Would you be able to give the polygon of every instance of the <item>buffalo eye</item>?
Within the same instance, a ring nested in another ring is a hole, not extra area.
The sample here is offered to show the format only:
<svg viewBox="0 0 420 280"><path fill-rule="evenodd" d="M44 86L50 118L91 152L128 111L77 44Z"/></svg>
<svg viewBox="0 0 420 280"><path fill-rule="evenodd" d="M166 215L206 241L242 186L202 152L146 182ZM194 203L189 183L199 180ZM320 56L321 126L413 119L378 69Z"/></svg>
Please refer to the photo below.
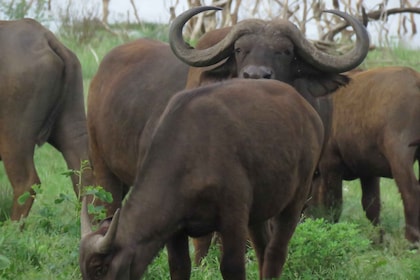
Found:
<svg viewBox="0 0 420 280"><path fill-rule="evenodd" d="M104 270L101 268L103 267L99 268L95 271L95 279L100 279L104 274Z"/></svg>
<svg viewBox="0 0 420 280"><path fill-rule="evenodd" d="M234 52L237 54L241 53L242 49L241 51L241 48L235 48Z"/></svg>
<svg viewBox="0 0 420 280"><path fill-rule="evenodd" d="M316 168L314 172L313 177L314 179L319 177L320 176L320 172L318 168Z"/></svg>
<svg viewBox="0 0 420 280"><path fill-rule="evenodd" d="M95 267L94 271L94 275L93 279L97 280L102 279L103 279L104 275L107 273L108 267L107 265L102 265Z"/></svg>

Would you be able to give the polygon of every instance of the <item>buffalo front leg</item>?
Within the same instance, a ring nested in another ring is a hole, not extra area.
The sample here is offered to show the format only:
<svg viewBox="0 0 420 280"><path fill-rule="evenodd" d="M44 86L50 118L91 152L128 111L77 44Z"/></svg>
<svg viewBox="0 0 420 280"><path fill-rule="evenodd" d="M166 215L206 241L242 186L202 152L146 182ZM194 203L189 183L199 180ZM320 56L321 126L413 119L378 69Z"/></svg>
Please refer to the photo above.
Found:
<svg viewBox="0 0 420 280"><path fill-rule="evenodd" d="M379 185L380 177L362 177L360 179L362 191L362 206L367 218L368 218L374 226L378 225L380 221L380 192Z"/></svg>
<svg viewBox="0 0 420 280"><path fill-rule="evenodd" d="M360 179L362 191L362 207L365 212L366 216L369 220L374 226L378 226L380 223L380 212L381 208L380 197L380 177L361 177ZM382 243L384 233L382 229L379 229L379 243Z"/></svg>
<svg viewBox="0 0 420 280"><path fill-rule="evenodd" d="M176 234L170 238L166 245L168 253L168 259L170 271L170 275L172 280L186 280L190 279L191 267L191 260L189 255L188 242L188 236L183 232L181 232Z"/></svg>

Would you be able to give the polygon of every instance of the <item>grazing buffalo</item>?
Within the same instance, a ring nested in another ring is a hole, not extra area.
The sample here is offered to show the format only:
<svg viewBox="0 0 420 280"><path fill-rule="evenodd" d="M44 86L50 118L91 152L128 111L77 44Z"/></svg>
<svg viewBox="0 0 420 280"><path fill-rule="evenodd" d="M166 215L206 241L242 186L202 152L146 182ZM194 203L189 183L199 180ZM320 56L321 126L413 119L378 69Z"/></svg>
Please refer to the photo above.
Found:
<svg viewBox="0 0 420 280"><path fill-rule="evenodd" d="M41 183L36 171L33 159L35 147L48 142L62 153L69 169L81 170L81 161L88 160L88 141L83 89L83 83L80 64L75 54L58 41L55 36L36 21L29 19L13 21L0 21L0 107L0 157L4 164L6 172L13 188L13 206L11 216L12 221L28 216L33 200L34 191L31 187ZM91 184L92 180L90 171L84 171L82 183ZM32 195L21 206L18 202L18 198L27 191ZM72 179L74 190L78 193L78 187L79 178L73 174Z"/></svg>
<svg viewBox="0 0 420 280"><path fill-rule="evenodd" d="M270 77L244 76L239 75L248 64L236 63L236 59L242 61L238 55L226 59L230 62L219 65L224 61L213 61L214 65L201 68L192 68L188 74L188 66L177 59L167 44L147 39L142 39L115 48L105 57L91 83L88 99L88 124L91 158L96 176L97 183L113 194L114 200L112 204L107 205L108 214L112 215L117 208L121 207L121 203L128 190L134 183L137 169L144 156L144 152L139 145L150 141L152 131L169 100L178 91L186 87L190 88L236 77L251 78L267 78L285 81L301 90L301 95L314 101L315 107L317 101L311 96L324 96L347 82L347 78L337 73L356 67L368 53L368 36L363 25L345 13L335 12L350 22L356 31L357 39L355 50L341 57L333 57L314 50L294 26L285 21L281 21L276 26L279 30L267 38L255 41L263 51L255 53L253 61L257 65L273 69L274 73ZM173 30L179 35L171 36L171 43L179 57L185 42L180 42L179 38L183 23L195 14L205 10L215 9L211 7L201 7L188 11L175 20ZM210 32L198 42L197 49L216 44L225 37L232 38L227 29ZM250 33L244 33L239 39L254 35L263 35L262 30L255 30ZM323 99L326 105L324 117L329 114L328 99ZM273 47L280 48L278 55L268 50ZM336 69L332 64L332 59L337 63ZM247 26L244 22L240 26ZM211 51L218 51L211 47ZM275 28L268 31L274 32Z"/></svg>
<svg viewBox="0 0 420 280"><path fill-rule="evenodd" d="M402 198L405 213L406 229L405 235L408 240L414 242L420 240L420 186L413 170L413 162L419 158L415 140L420 139L420 74L408 67L386 67L361 72L353 75L350 83L333 94L333 120L331 134L319 165L320 173L320 185L314 188L312 202L314 206L323 208L323 215L331 214L334 221L339 219L342 209L342 180L352 180L360 177L362 192L362 205L367 217L376 226L380 220L380 204L379 177L385 177L394 178Z"/></svg>
<svg viewBox="0 0 420 280"><path fill-rule="evenodd" d="M86 209L82 215L82 238L80 250L80 267L84 279L139 279L160 249L167 244L172 279L189 279L191 267L188 245L188 236L196 237L215 231L220 232L223 248L221 271L224 279L245 279L245 245L249 231L258 259L261 279L279 277L287 255L287 245L300 218L302 209L308 197L313 176L322 150L324 133L321 118L307 101L291 86L279 81L234 79L178 93L171 100L156 124L145 124L153 127L150 140L139 148L144 151L144 156L137 166L135 183L128 199L110 223L105 223L97 230L92 233ZM273 230L269 239L265 234L265 221L271 218Z"/></svg>

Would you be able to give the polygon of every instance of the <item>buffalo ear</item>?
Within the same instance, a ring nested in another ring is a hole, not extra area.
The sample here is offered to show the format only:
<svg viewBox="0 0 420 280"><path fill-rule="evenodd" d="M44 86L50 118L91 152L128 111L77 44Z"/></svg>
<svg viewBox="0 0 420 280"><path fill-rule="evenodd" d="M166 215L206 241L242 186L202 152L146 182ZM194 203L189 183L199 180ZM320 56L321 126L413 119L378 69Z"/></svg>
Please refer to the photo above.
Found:
<svg viewBox="0 0 420 280"><path fill-rule="evenodd" d="M195 67L190 67L187 80L186 89L190 89L209 84L237 77L236 70L236 64L234 58L230 58L222 60L222 61L214 65L206 67L199 68Z"/></svg>
<svg viewBox="0 0 420 280"><path fill-rule="evenodd" d="M235 59L231 57L227 59L223 60L214 66L209 67L205 69L204 70L201 74L200 79L200 85L202 85L217 82L224 80L230 79L236 77L237 75Z"/></svg>
<svg viewBox="0 0 420 280"><path fill-rule="evenodd" d="M300 56L296 56L291 68L293 79L292 85L297 89L297 91L308 98L311 98L306 95L311 95L314 97L318 97L325 96L334 92L340 87L345 85L349 83L350 78L343 74L335 73L329 73L318 69L304 61Z"/></svg>
<svg viewBox="0 0 420 280"><path fill-rule="evenodd" d="M327 95L332 93L336 91L340 87L345 85L349 83L350 78L345 75L340 74L328 73L320 73L317 75L311 75L304 77L297 78L293 81L293 85L297 90L298 92L303 93L308 93L315 97L319 97Z"/></svg>

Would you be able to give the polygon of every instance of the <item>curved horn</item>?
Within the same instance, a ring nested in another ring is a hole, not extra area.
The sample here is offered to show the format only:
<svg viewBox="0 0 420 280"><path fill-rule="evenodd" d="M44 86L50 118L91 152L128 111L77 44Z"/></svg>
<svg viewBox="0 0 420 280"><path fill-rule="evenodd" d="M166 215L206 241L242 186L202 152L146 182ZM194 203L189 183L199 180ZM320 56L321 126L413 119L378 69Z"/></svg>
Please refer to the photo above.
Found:
<svg viewBox="0 0 420 280"><path fill-rule="evenodd" d="M87 235L91 233L92 233L92 226L88 213L87 201L86 196L84 196L82 201L81 216L81 236L82 238Z"/></svg>
<svg viewBox="0 0 420 280"><path fill-rule="evenodd" d="M110 225L104 237L97 239L94 245L93 246L95 252L104 254L109 252L112 247L114 240L116 236L118 225L120 213L120 209L117 209L113 217Z"/></svg>
<svg viewBox="0 0 420 280"><path fill-rule="evenodd" d="M188 10L176 17L170 27L169 38L170 45L175 55L181 60L191 66L198 67L210 66L222 60L231 54L233 45L236 40L244 34L255 33L261 25L261 20L243 21L233 26L231 32L228 33L226 37L212 47L206 49L200 50L195 49L185 42L182 35L182 30L186 22L195 15L202 12L210 10L222 10L220 8L209 6L204 6L200 7L196 7Z"/></svg>
<svg viewBox="0 0 420 280"><path fill-rule="evenodd" d="M319 50L302 35L301 31L294 26L294 30L290 33L291 39L296 45L298 53L302 56L303 59L318 69L328 72L343 72L348 71L358 66L365 58L369 49L369 36L367 31L363 24L349 14L335 10L326 10L325 12L334 14L343 18L351 25L355 32L356 36L356 45L351 51L343 55L337 56L328 54Z"/></svg>
<svg viewBox="0 0 420 280"><path fill-rule="evenodd" d="M306 39L299 29L294 24L289 21L281 21L276 28L280 31L279 33L290 38L296 46L298 52L304 60L318 69L328 72L344 72L352 69L359 65L367 55L369 48L369 36L365 27L357 19L346 13L334 10L327 10L326 12L335 14L345 19L354 29L356 36L356 46L349 52L341 56L337 56L322 52ZM184 25L190 18L199 13L208 10L220 10L219 8L203 6L191 9L183 13L174 20L170 29L169 39L172 50L177 57L184 62L192 66L199 67L210 66L222 60L231 54L233 44L237 39L243 35L251 33L258 33L263 22L259 20L243 20L234 25L228 35L218 43L208 49L198 50L193 48L185 42L182 36L182 29Z"/></svg>

